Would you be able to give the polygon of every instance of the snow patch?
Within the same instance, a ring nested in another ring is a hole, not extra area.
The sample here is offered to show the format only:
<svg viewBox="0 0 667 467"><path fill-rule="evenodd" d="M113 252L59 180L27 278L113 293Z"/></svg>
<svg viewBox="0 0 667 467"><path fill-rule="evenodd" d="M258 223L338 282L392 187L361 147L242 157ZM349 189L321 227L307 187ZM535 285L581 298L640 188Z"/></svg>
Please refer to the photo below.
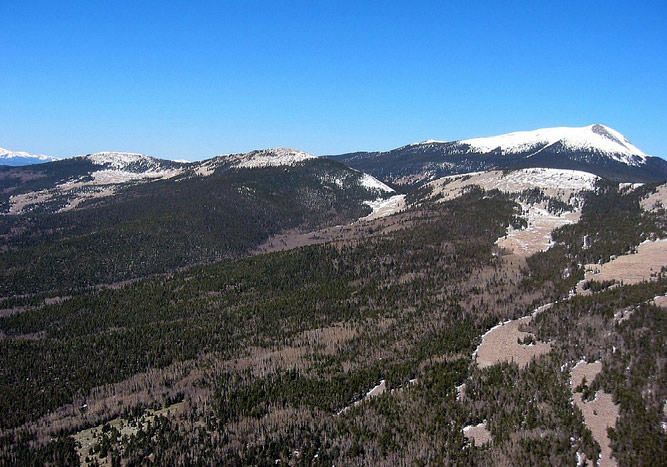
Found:
<svg viewBox="0 0 667 467"><path fill-rule="evenodd" d="M238 154L221 156L228 160L232 161L233 166L239 168L256 168L274 166L292 166L307 160L316 158L316 156L297 149L281 148L275 148L271 149L261 150L251 152L246 154Z"/></svg>
<svg viewBox="0 0 667 467"><path fill-rule="evenodd" d="M431 139L430 139L420 142L411 143L409 146L417 146L431 144L439 144L446 143L446 141L442 141Z"/></svg>
<svg viewBox="0 0 667 467"><path fill-rule="evenodd" d="M537 252L549 249L553 245L552 236L552 232L556 229L565 225L577 223L580 217L580 211L576 210L572 212L565 212L558 214L553 214L549 212L544 203L529 205L523 202L519 202L524 213L522 217L527 220L527 227L523 229L516 229L509 225L506 235L498 239L496 243L499 247L508 249L517 254L528 256Z"/></svg>
<svg viewBox="0 0 667 467"><path fill-rule="evenodd" d="M373 201L364 201L365 204L372 208L372 213L358 220L371 220L387 216L393 214L403 208L404 206L405 195L401 194L402 195L396 195L386 199L380 198Z"/></svg>
<svg viewBox="0 0 667 467"><path fill-rule="evenodd" d="M113 152L106 151L92 154L85 156L84 157L97 165L109 166L116 169L121 169L126 167L131 164L141 161L153 160L154 159L142 154L135 153Z"/></svg>
<svg viewBox="0 0 667 467"><path fill-rule="evenodd" d="M363 397L363 398L355 402L351 405L344 408L337 413L337 415L341 415L347 411L351 408L360 405L364 401L371 398L376 397L382 394L386 391L386 382L383 378L379 383L368 391Z"/></svg>
<svg viewBox="0 0 667 467"><path fill-rule="evenodd" d="M375 190L385 192L394 192L394 190L382 182L368 174L364 173L360 181L360 185L366 188L371 190Z"/></svg>

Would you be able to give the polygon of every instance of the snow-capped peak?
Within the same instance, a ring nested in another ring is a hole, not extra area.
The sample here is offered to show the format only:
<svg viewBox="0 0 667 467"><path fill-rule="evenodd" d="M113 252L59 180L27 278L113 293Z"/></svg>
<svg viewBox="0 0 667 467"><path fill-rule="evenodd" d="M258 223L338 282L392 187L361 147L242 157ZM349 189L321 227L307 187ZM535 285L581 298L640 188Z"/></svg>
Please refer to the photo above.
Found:
<svg viewBox="0 0 667 467"><path fill-rule="evenodd" d="M59 160L58 158L52 156L31 154L27 152L19 151L12 151L4 148L0 148L0 164L6 163L10 165L25 165L48 162Z"/></svg>
<svg viewBox="0 0 667 467"><path fill-rule="evenodd" d="M530 131L521 131L490 137L476 138L458 141L458 143L470 146L471 150L487 153L497 150L504 154L528 152L534 149L539 150L547 146L559 143L571 150L592 150L607 155L620 162L630 165L638 165L646 161L647 155L631 143L625 136L609 127L599 124L594 124L583 127L563 127L547 128Z"/></svg>
<svg viewBox="0 0 667 467"><path fill-rule="evenodd" d="M232 162L234 166L240 168L253 168L273 166L293 165L317 157L313 155L300 150L287 148L274 148L270 149L258 150L245 154L237 154L220 156Z"/></svg>

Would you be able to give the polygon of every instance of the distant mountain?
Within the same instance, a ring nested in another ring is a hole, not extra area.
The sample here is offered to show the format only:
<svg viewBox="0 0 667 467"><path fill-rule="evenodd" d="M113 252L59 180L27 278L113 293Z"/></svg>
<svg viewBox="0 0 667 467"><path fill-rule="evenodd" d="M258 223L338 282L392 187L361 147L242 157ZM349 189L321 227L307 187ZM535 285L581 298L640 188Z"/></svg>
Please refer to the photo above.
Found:
<svg viewBox="0 0 667 467"><path fill-rule="evenodd" d="M516 132L498 136L446 142L430 140L383 152L358 152L328 157L368 173L382 180L402 185L419 185L443 176L495 169L550 168L580 170L613 180L628 182L646 182L667 180L667 160L646 155L619 132L603 125L596 124L579 128L562 127Z"/></svg>
<svg viewBox="0 0 667 467"><path fill-rule="evenodd" d="M4 165L7 166L21 166L44 163L59 160L56 157L43 155L35 155L25 152L12 151L4 148L0 148L0 166Z"/></svg>
<svg viewBox="0 0 667 467"><path fill-rule="evenodd" d="M270 149L246 154L226 155L196 163L180 163L129 153L100 153L25 167L0 167L0 236L4 246L0 257L0 295L52 289L57 286L80 287L126 280L193 264L241 257L272 235L289 230L310 230L352 222L371 213L380 200L396 194L392 189L370 176L337 162L289 149ZM25 257L37 258L26 264Z"/></svg>
<svg viewBox="0 0 667 467"><path fill-rule="evenodd" d="M337 189L347 190L360 186L374 193L391 193L392 189L370 176L339 164L327 164L314 156L299 150L283 148L273 148L242 154L228 154L197 162L179 162L161 159L137 153L103 152L64 159L51 163L37 166L15 167L0 167L0 213L17 214L35 211L42 212L53 212L66 211L84 206L86 201L101 198L106 198L140 184L162 180L182 181L188 179L205 177L230 171L238 172L250 180L259 172L279 172L303 166L313 168L319 181L327 190L333 182ZM377 196L373 195L364 201L376 200Z"/></svg>

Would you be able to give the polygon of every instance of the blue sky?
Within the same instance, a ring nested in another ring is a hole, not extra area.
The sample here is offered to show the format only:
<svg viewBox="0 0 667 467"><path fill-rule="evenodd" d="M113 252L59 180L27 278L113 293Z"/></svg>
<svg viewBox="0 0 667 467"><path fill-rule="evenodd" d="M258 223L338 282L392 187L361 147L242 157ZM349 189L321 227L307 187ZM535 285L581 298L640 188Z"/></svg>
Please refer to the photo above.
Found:
<svg viewBox="0 0 667 467"><path fill-rule="evenodd" d="M667 6L662 1L462 2L256 1L102 1L52 2L0 0L0 16L3 26L0 41L0 147L63 157L104 150L141 152L160 157L195 160L218 154L281 146L299 148L319 155L361 150L383 150L426 139L451 140L552 126L581 126L600 122L616 129L649 154L667 157Z"/></svg>

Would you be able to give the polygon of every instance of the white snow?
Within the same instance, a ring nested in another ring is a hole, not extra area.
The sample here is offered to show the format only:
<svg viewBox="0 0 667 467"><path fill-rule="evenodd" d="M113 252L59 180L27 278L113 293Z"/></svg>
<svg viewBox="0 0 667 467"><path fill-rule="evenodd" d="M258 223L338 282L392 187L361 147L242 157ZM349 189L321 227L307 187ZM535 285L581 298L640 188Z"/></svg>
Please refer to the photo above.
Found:
<svg viewBox="0 0 667 467"><path fill-rule="evenodd" d="M544 203L530 205L523 202L519 202L524 213L522 217L527 220L527 228L516 229L511 226L508 227L506 235L500 238L495 242L498 246L511 250L515 253L528 255L549 249L552 245L552 232L556 229L565 225L577 223L580 217L580 212L578 209L573 212L565 212L558 214L553 214L549 212Z"/></svg>
<svg viewBox="0 0 667 467"><path fill-rule="evenodd" d="M362 186L372 190L376 190L386 192L394 192L394 190L382 182L368 174L364 173L360 181L360 183Z"/></svg>
<svg viewBox="0 0 667 467"><path fill-rule="evenodd" d="M25 158L34 159L46 162L60 160L57 158L52 156L31 154L26 152L20 151L12 151L4 148L0 148L0 160L4 159Z"/></svg>
<svg viewBox="0 0 667 467"><path fill-rule="evenodd" d="M386 389L386 382L383 378L377 385L372 388L364 395L362 399L356 401L351 405L344 408L337 413L337 415L341 415L347 411L351 408L360 405L364 401L371 398L378 396L384 393Z"/></svg>
<svg viewBox="0 0 667 467"><path fill-rule="evenodd" d="M457 401L460 401L465 392L466 385L465 382L455 387L457 393L456 398Z"/></svg>
<svg viewBox="0 0 667 467"><path fill-rule="evenodd" d="M429 144L437 144L446 143L446 141L435 140L433 139L430 139L420 142L411 143L409 146L417 146Z"/></svg>
<svg viewBox="0 0 667 467"><path fill-rule="evenodd" d="M487 422L485 419L484 421L476 425L470 425L466 426L463 428L463 432L466 433L473 429L482 427L486 428L486 424Z"/></svg>
<svg viewBox="0 0 667 467"><path fill-rule="evenodd" d="M590 173L572 170L537 168L530 168L506 172L500 171L479 172L449 176L438 179L428 184L432 189L430 196L439 196L440 202L457 198L465 192L466 187L476 185L486 190L496 189L508 193L520 193L527 189L539 188L546 195L556 198L574 207L574 212L564 212L557 215L549 212L545 202L534 204L519 202L522 207L522 215L528 222L527 228L517 230L510 227L505 235L498 240L500 246L514 251L520 254L531 254L548 248L551 243L551 233L554 229L566 224L577 222L579 218L583 191L593 190L599 177Z"/></svg>
<svg viewBox="0 0 667 467"><path fill-rule="evenodd" d="M313 155L300 150L287 148L274 148L270 149L255 151L245 154L224 155L220 156L232 162L233 166L240 168L255 168L273 166L290 166L317 157Z"/></svg>
<svg viewBox="0 0 667 467"><path fill-rule="evenodd" d="M573 170L542 168L527 168L508 172L496 171L478 172L454 175L441 178L429 183L433 190L433 195L443 194L445 200L452 199L462 194L461 188L471 185L478 185L487 190L497 189L509 193L517 193L527 189L538 188L544 191L547 195L555 197L567 203L571 196L583 190L593 190L596 182L600 177L586 172Z"/></svg>
<svg viewBox="0 0 667 467"><path fill-rule="evenodd" d="M145 181L172 178L182 173L182 168L159 170L157 163L152 170L137 173L119 169L104 169L90 173L92 180L83 178L71 180L44 190L26 193L10 197L10 203L9 214L23 214L29 207L39 204L48 202L55 196L63 196L67 197L68 204L59 211L65 211L74 209L82 202L89 199L112 196L116 191L115 185L136 181ZM101 165L109 164L117 167L122 166L123 161L135 161L139 159L124 157L113 160L113 156L104 155L98 158L96 164Z"/></svg>
<svg viewBox="0 0 667 467"><path fill-rule="evenodd" d="M205 161L205 162L199 165L195 171L196 174L200 176L208 176L212 175L215 171L216 167L215 163L211 161Z"/></svg>
<svg viewBox="0 0 667 467"><path fill-rule="evenodd" d="M540 151L546 146L559 142L567 148L574 150L596 150L622 163L635 166L645 163L647 155L631 143L625 136L613 129L599 124L595 124L584 127L563 127L547 128L530 131L520 131L496 136L468 139L459 141L459 143L470 145L471 150L487 153L499 149L502 154L510 154L535 150Z"/></svg>
<svg viewBox="0 0 667 467"><path fill-rule="evenodd" d="M644 185L643 183L619 183L619 190L623 190L627 189L628 191L632 191Z"/></svg>
<svg viewBox="0 0 667 467"><path fill-rule="evenodd" d="M578 451L576 453L577 462L577 466L585 465L586 459L586 455Z"/></svg>
<svg viewBox="0 0 667 467"><path fill-rule="evenodd" d="M144 160L153 160L150 157L142 154L134 153L115 152L105 151L83 156L97 165L108 165L116 169L124 168L131 164Z"/></svg>
<svg viewBox="0 0 667 467"><path fill-rule="evenodd" d="M379 198L373 201L365 201L364 204L368 205L373 210L370 214L358 220L370 220L387 216L393 214L402 208L404 205L405 194L399 194L386 199Z"/></svg>
<svg viewBox="0 0 667 467"><path fill-rule="evenodd" d="M502 191L513 191L513 186L519 185L539 187L543 189L576 190L593 190L595 183L599 178L598 176L585 172L573 170L538 168L529 168L510 172L501 179L495 187Z"/></svg>
<svg viewBox="0 0 667 467"><path fill-rule="evenodd" d="M141 173L137 173L120 170L103 170L94 172L90 175L93 177L93 182L87 184L93 184L98 185L123 183L134 180L149 179L164 179L171 178L181 173L181 170L177 169L173 169L174 170L149 171Z"/></svg>
<svg viewBox="0 0 667 467"><path fill-rule="evenodd" d="M327 173L326 173L322 175L318 178L323 182L321 183L330 184L334 184L340 188L344 188L345 184L344 182L344 178L338 177L334 175Z"/></svg>

